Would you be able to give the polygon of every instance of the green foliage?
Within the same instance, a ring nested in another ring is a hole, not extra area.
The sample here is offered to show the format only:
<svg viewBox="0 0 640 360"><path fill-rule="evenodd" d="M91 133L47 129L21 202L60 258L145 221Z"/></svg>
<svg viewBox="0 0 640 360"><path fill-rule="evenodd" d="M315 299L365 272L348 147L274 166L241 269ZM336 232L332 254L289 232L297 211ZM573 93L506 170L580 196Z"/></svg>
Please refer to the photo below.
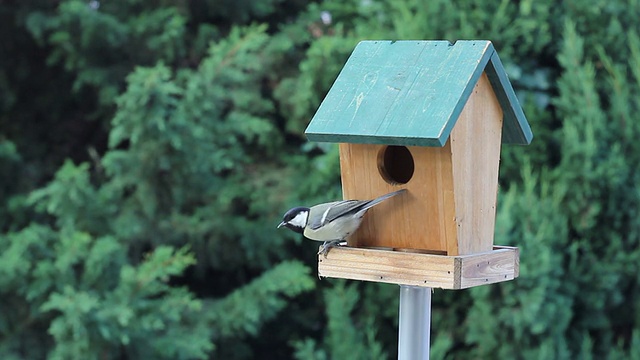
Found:
<svg viewBox="0 0 640 360"><path fill-rule="evenodd" d="M578 260L575 246L568 242L567 220L558 211L561 199L553 188L532 173L532 168L525 165L523 172L523 187L515 186L502 196L497 220L496 243L505 244L518 244L521 252L520 276L516 281L491 287L481 287L472 290L474 300L466 320L469 324L465 341L473 345L471 352L474 357L487 357L496 355L500 358L518 357L527 358L570 358L564 333L568 331L573 315L572 307L575 300L572 296L577 289L566 283L565 260L574 263ZM507 342L518 346L503 346ZM558 252L557 248L564 248L565 252ZM495 302L498 297L503 302Z"/></svg>
<svg viewBox="0 0 640 360"><path fill-rule="evenodd" d="M73 71L76 75L73 87L73 91L79 91L87 87L97 87L100 101L105 105L110 105L118 93L119 83L131 69L131 65L149 65L161 59L170 62L176 61L178 57L184 54L186 19L181 13L185 10L172 6L157 7L149 6L140 12L139 4L127 1L105 2L85 2L76 0L62 1L53 14L35 10L26 18L26 26L38 42L46 44L52 48L47 64L62 64L67 71Z"/></svg>
<svg viewBox="0 0 640 360"><path fill-rule="evenodd" d="M203 358L206 351L211 350L210 331L198 320L204 312L201 302L184 288L171 286L168 281L194 263L194 258L184 249L175 251L169 247L159 247L134 266L129 263L124 246L111 236L94 237L87 233L66 228L59 232L45 226L33 225L18 232L7 234L1 238L0 278L1 308L12 310L3 312L0 322L2 340L0 350L8 356L39 358L45 355L52 358L117 358L124 355L160 358ZM53 346L49 352L44 346L23 347L18 340L23 338ZM199 337L192 336L193 329L198 329Z"/></svg>
<svg viewBox="0 0 640 360"><path fill-rule="evenodd" d="M257 335L264 323L276 320L292 298L315 287L308 267L297 261L279 261L282 238L263 231L267 227L273 229L273 211L260 199L269 197L269 187L279 186L269 171L277 162L275 149L282 145L273 120L267 117L273 110L272 102L262 96L261 82L267 75L270 53L265 25L233 28L225 38L213 43L197 68L170 69L171 56L154 55L158 65L144 67L144 61L137 61L138 66L127 78L127 88L116 100L117 108L110 125L107 145L102 154L90 148L91 163L66 160L49 183L29 194L28 203L39 215L30 226L3 236L3 278L1 307L13 309L0 318L1 356L68 358L207 358L214 350L215 344ZM46 38L54 48L51 64L65 58L65 70L79 73L76 89L83 85L82 79L95 65L83 52L91 53L91 59L99 59L91 39L96 36L122 51L120 41L135 47L135 37L103 38L108 26L123 26L117 14L90 9L83 3L70 1L62 4L54 15L47 15L46 31L61 27ZM122 29L128 36L134 30L153 45L156 38L148 36L159 23L153 14L170 13L172 9L160 9L147 13L149 24ZM76 41L61 35L79 24L89 31ZM209 290L192 287L213 272L218 279ZM6 164L19 161L16 151L7 142ZM110 71L107 88L125 79ZM29 17L31 30L41 20L36 12ZM29 348L19 339L32 339L42 345ZM160 37L170 39L174 30L169 26ZM199 299L194 290L208 293ZM166 51L161 40L157 48ZM188 270L191 280L184 277Z"/></svg>
<svg viewBox="0 0 640 360"><path fill-rule="evenodd" d="M18 206L17 201L13 201L13 205L9 203L13 195L18 192L20 186L18 177L5 176L4 180L0 184L0 229L7 229L11 225L9 220L12 214L17 212L14 206ZM0 133L0 174L19 174L20 164L22 159L18 153L15 143L2 137Z"/></svg>
<svg viewBox="0 0 640 360"><path fill-rule="evenodd" d="M522 250L521 276L516 282L495 287L474 289L474 303L468 318L470 325L467 340L474 344L472 354L483 357L499 354L501 358L519 357L528 358L627 358L638 349L632 338L637 331L638 265L638 209L640 205L637 188L639 172L631 165L637 161L637 142L631 139L639 134L637 124L624 116L638 108L639 83L636 78L631 82L621 75L633 69L639 58L635 55L619 64L598 44L598 57L592 60L587 59L584 42L572 21L565 22L563 47L557 58L564 71L557 83L559 94L554 100L555 110L564 121L554 136L561 140L558 164L551 169L544 168L535 175L530 165L523 173L524 188L511 188L502 198L496 240L506 243L515 238ZM627 39L631 54L637 54L638 37L629 32ZM594 61L602 62L607 72L597 70ZM499 297L504 301L499 304L490 301ZM512 348L504 343L519 344Z"/></svg>
<svg viewBox="0 0 640 360"><path fill-rule="evenodd" d="M357 42L364 39L491 39L499 52L536 136L530 147L503 148L495 242L521 248L521 277L512 282L456 292L436 291L433 295L432 358L640 358L640 245L640 170L640 123L634 118L640 109L640 39L637 32L640 4L636 1L556 2L535 0L483 2L361 0L144 2L63 0L0 4L0 41L7 56L0 56L0 331L0 358L220 358L375 359L394 358L397 350L397 286L313 279L317 245L274 227L286 208L340 198L338 151L336 145L307 143L302 132Z"/></svg>
<svg viewBox="0 0 640 360"><path fill-rule="evenodd" d="M223 299L214 302L211 306L212 311L211 315L212 321L216 325L215 336L220 338L242 334L257 336L259 332L261 324L272 318L287 305L287 298L312 289L314 284L311 278L307 276L300 278L301 274L308 275L309 269L301 263L296 261L287 261L276 265L245 286L234 291Z"/></svg>
<svg viewBox="0 0 640 360"><path fill-rule="evenodd" d="M300 62L299 72L295 77L284 79L273 94L281 103L283 115L288 118L286 130L293 133L299 134L303 133L309 120L309 114L313 114L343 66L346 59L356 45L356 41L348 37L329 36L320 38L313 42L307 51L305 59ZM336 58L344 60L335 62Z"/></svg>
<svg viewBox="0 0 640 360"><path fill-rule="evenodd" d="M339 281L330 289L325 292L327 331L324 340L325 346L321 347L328 350L317 349L315 341L311 339L300 340L294 343L297 359L338 359L342 358L357 359L383 359L387 358L380 343L375 340L376 334L374 313L363 313L360 317L361 324L355 323L351 316L360 300L360 295L355 285L346 285L344 281Z"/></svg>

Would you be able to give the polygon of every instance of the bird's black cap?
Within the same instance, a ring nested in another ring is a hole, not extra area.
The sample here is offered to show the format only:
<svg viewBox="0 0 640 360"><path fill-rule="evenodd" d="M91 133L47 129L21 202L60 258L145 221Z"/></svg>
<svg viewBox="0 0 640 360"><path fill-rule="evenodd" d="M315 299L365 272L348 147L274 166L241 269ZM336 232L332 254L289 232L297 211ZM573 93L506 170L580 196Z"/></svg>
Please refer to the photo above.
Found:
<svg viewBox="0 0 640 360"><path fill-rule="evenodd" d="M298 226L290 223L290 221L303 212L310 213L310 209L307 207L295 207L287 211L284 215L282 222L278 226L278 228L284 226L294 231L302 234L304 230L304 226Z"/></svg>

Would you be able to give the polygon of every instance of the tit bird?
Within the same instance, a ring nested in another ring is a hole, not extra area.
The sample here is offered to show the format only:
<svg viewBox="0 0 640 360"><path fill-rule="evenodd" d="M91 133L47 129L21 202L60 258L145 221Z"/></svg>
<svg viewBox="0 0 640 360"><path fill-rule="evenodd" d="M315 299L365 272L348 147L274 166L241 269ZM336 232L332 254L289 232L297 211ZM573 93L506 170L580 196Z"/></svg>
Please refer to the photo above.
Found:
<svg viewBox="0 0 640 360"><path fill-rule="evenodd" d="M289 210L284 214L282 222L276 228L284 226L296 232L301 233L308 239L324 242L318 254L322 254L326 257L330 248L344 241L347 237L355 232L361 224L363 217L368 210L381 202L406 191L406 188L380 196L372 200L348 200L338 201L320 204L310 207L295 207Z"/></svg>

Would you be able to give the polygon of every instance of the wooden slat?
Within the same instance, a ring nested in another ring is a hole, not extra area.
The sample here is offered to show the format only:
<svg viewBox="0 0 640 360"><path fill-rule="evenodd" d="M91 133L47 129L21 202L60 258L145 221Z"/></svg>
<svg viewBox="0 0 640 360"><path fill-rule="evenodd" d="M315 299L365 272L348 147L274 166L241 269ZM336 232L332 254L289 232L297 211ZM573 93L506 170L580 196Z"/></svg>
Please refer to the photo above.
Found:
<svg viewBox="0 0 640 360"><path fill-rule="evenodd" d="M451 151L448 144L443 148L427 147L408 147L413 157L415 168L413 178L405 185L391 185L379 174L377 158L385 146L369 144L340 144L340 155L343 195L345 199L366 199L375 197L404 187L408 192L384 202L368 211L360 228L348 241L350 246L367 247L384 247L438 251L446 251L448 242L456 242L456 232L451 155Z"/></svg>
<svg viewBox="0 0 640 360"><path fill-rule="evenodd" d="M519 248L510 246L504 246L494 245L494 250L505 249L515 251L515 272L514 276L515 278L519 277L520 253Z"/></svg>
<svg viewBox="0 0 640 360"><path fill-rule="evenodd" d="M456 289L462 289L482 285L512 280L517 277L516 273L517 271L516 263L518 256L517 251L509 249L494 250L489 252L464 256L459 257L461 270L460 277L455 280L460 282L454 285Z"/></svg>
<svg viewBox="0 0 640 360"><path fill-rule="evenodd" d="M448 255L472 254L491 250L493 245L499 162L500 156L502 121L502 111L486 74L483 74L479 79L450 136L453 171L457 233L457 242L448 243Z"/></svg>
<svg viewBox="0 0 640 360"><path fill-rule="evenodd" d="M330 250L326 259L320 254L318 258L318 276L323 277L328 277L408 285L442 288L451 288L455 277L454 261L452 257L433 255L370 249L343 247L337 247Z"/></svg>
<svg viewBox="0 0 640 360"><path fill-rule="evenodd" d="M517 248L501 247L485 253L457 256L448 256L375 249L369 249L345 247L337 247L330 250L326 258L322 255L318 255L318 276L323 277L338 278L416 286L449 289L462 289L482 285L512 280L517 277L519 264L519 254Z"/></svg>
<svg viewBox="0 0 640 360"><path fill-rule="evenodd" d="M307 136L311 141L392 144L411 146L443 146L447 139L474 85L494 51L490 41L459 41L452 45L446 41L362 41L357 46L314 116L306 131Z"/></svg>
<svg viewBox="0 0 640 360"><path fill-rule="evenodd" d="M423 145L418 141L421 136L437 130L437 138L441 146L445 145L451 131L459 118L461 112L473 90L474 86L494 51L490 41L461 41L446 47L443 52L442 46L433 47L426 41L417 64L419 72L412 84L408 84L403 94L384 117L375 135L382 135L407 139L406 145Z"/></svg>
<svg viewBox="0 0 640 360"><path fill-rule="evenodd" d="M483 74L479 79L461 114L457 124L444 147L407 147L412 155L415 168L413 177L408 183L401 185L390 184L379 174L378 157L386 146L371 144L340 144L340 156L344 199L369 199L402 188L409 189L408 193L379 205L368 212L360 229L349 240L350 246L369 247L385 247L439 251L446 251L448 255L459 255L490 251L493 243L502 123L502 112L487 76Z"/></svg>
<svg viewBox="0 0 640 360"><path fill-rule="evenodd" d="M443 146L476 82L482 71L486 71L504 112L504 131L503 142L513 144L530 144L533 134L497 53L490 41L458 41L454 44L444 41L363 41L358 44L310 123L306 131L310 141L385 144L412 146Z"/></svg>

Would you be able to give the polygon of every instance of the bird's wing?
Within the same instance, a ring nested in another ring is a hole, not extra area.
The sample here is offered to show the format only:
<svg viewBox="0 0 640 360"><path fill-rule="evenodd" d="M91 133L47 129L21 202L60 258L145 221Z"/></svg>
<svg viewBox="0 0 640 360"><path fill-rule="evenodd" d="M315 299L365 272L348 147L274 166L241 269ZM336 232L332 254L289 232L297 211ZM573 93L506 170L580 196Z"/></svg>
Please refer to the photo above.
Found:
<svg viewBox="0 0 640 360"><path fill-rule="evenodd" d="M327 203L317 205L310 208L309 221L308 225L312 230L316 230L339 217L352 212L356 217L363 217L367 210L387 199L406 191L406 189L400 189L400 190L389 193L372 200L346 200Z"/></svg>
<svg viewBox="0 0 640 360"><path fill-rule="evenodd" d="M363 216L366 211L372 207L396 195L406 192L406 189L401 189L381 196L375 199L368 201L364 201L364 203L357 211L359 212L358 216Z"/></svg>
<svg viewBox="0 0 640 360"><path fill-rule="evenodd" d="M354 213L361 209L362 206L370 202L371 201L347 200L342 201L338 201L314 206L310 209L309 222L308 226L313 230L317 230L319 228L341 216L342 216L348 213Z"/></svg>

